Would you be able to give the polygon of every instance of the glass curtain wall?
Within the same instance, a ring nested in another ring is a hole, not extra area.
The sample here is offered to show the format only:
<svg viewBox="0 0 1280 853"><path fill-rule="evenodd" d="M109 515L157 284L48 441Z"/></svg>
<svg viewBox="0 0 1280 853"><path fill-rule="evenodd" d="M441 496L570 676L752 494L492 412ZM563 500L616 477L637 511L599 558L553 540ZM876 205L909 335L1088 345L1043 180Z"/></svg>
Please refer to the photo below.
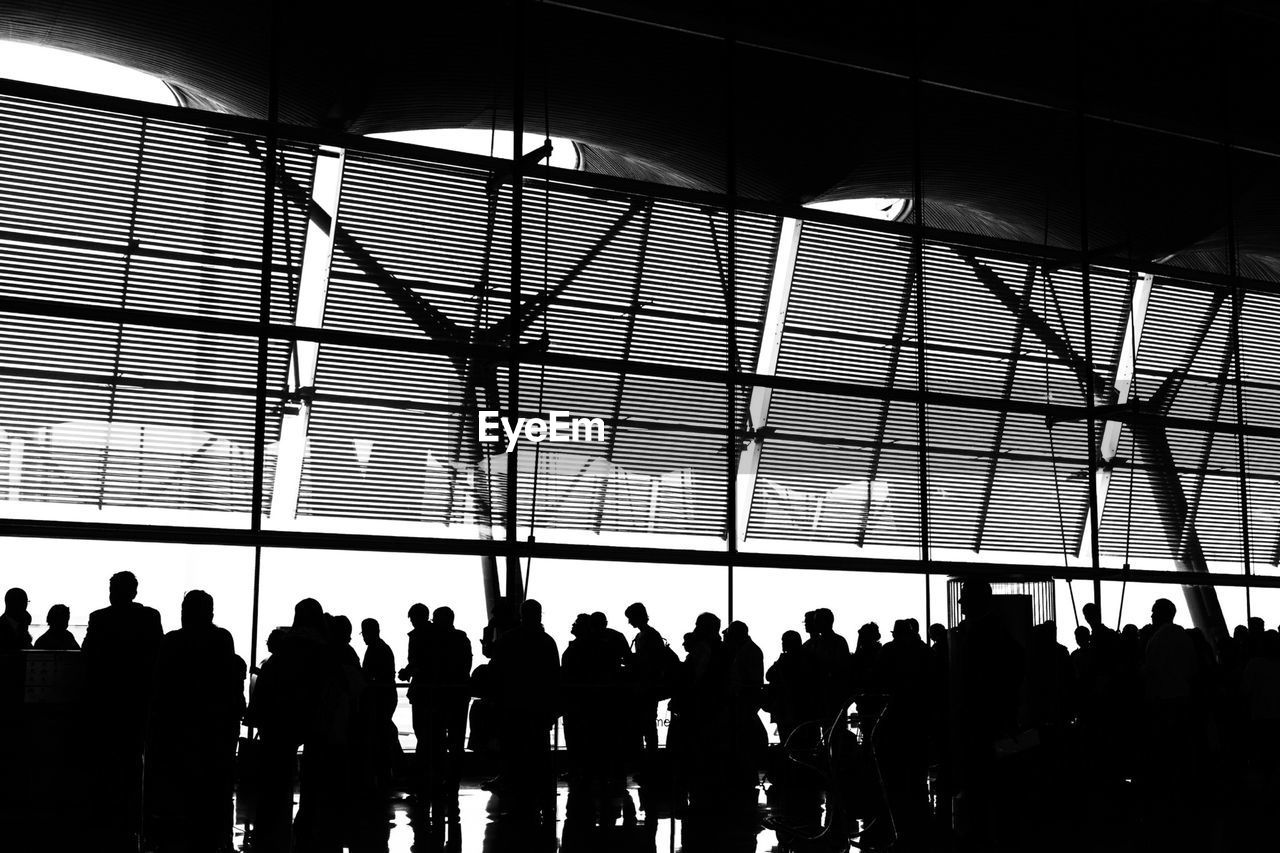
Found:
<svg viewBox="0 0 1280 853"><path fill-rule="evenodd" d="M758 190L696 189L534 166L517 186L508 161L99 99L0 94L0 400L1 531L15 585L112 563L157 575L201 548L196 574L154 585L159 596L216 584L244 647L260 655L267 633L304 594L402 629L405 602L450 603L474 638L495 595L518 585L545 602L552 635L561 636L578 610L605 609L616 626L631 598L663 613L674 645L698 610L747 621L771 658L781 632L801 619L771 606L786 591L835 609L848 636L864 621L947 621L944 579L953 573L1055 579L1060 628L1100 586L1107 612L1127 622L1160 589L1176 600L1186 572L1217 596L1225 622L1271 613L1248 588L1280 585L1273 413L1280 353L1269 343L1279 280L1252 179L1275 170L1270 157L927 84L849 71L849 81L903 106L906 123L853 147L849 174L805 175L809 198L887 200L890 220L760 201ZM524 419L580 418L583 441L480 441L484 412ZM978 132L997 140L979 198L951 182ZM1182 173L1218 203L1179 211L1159 174ZM855 130L836 120L817 134L832 149Z"/></svg>

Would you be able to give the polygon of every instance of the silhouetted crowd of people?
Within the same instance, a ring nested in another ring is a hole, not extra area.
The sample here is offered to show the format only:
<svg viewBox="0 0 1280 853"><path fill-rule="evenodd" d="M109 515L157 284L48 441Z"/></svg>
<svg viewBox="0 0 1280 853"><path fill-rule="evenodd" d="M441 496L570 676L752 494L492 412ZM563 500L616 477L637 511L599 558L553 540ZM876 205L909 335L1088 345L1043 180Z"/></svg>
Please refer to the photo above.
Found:
<svg viewBox="0 0 1280 853"><path fill-rule="evenodd" d="M297 602L291 626L272 629L245 703L246 666L227 631L215 625L213 597L196 589L182 600L181 627L164 634L158 611L138 603L135 576L123 571L110 578L110 605L91 614L83 646L94 808L102 850L136 849L143 834L155 850L230 850L236 780L256 851L385 850L385 804L397 779L406 779L420 819L440 829L457 825L464 751L492 758L499 773L489 783L505 813L554 832L556 780L563 771L571 785L571 817L592 826L635 817L628 790L629 776L639 781L642 811L659 795L687 815L712 814L754 820L762 771L779 836L834 831L865 845L927 850L941 823L972 849L1000 849L1000 809L1027 778L1029 755L1086 762L1094 786L1137 784L1154 815L1195 808L1196 779L1273 776L1280 765L1280 635L1255 618L1218 642L1176 624L1174 603L1156 600L1149 625L1110 629L1093 603L1085 605L1072 652L1059 642L1053 621L1034 626L1010 617L986 582L966 581L960 599L964 620L954 629L897 619L886 642L875 622L860 626L852 649L826 607L805 613L800 629L783 632L780 655L769 664L744 623L702 613L674 650L637 602L623 613L633 638L612 627L605 612L577 614L563 653L545 629L538 601L499 602L480 640L481 663L450 608L413 603L403 667L373 618L360 622L364 659L351 646L353 623L310 598ZM66 606L50 607L47 632L33 642L26 593L9 589L0 621L0 658L8 667L21 649L75 650ZM405 681L417 749L403 756L394 716ZM666 761L658 761L658 705L669 699ZM553 732L562 718L566 761L553 760ZM781 745L771 749L762 709L775 727ZM6 715L21 697L7 694ZM257 735L242 739L242 723Z"/></svg>

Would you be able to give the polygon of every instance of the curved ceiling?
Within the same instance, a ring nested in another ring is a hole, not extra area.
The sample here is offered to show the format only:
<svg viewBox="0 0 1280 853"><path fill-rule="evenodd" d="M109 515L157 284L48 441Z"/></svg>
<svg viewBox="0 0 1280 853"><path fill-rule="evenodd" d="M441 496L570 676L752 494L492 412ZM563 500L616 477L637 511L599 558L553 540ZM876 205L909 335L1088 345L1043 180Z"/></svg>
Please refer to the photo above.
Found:
<svg viewBox="0 0 1280 853"><path fill-rule="evenodd" d="M196 105L261 117L267 113L267 85L274 56L281 120L363 133L442 127L509 127L515 68L525 82L527 127L578 140L586 168L712 190L728 189L727 160L733 157L736 190L743 195L792 203L824 198L912 196L914 151L919 147L925 220L943 227L1060 246L1079 246L1082 197L1087 205L1090 248L1143 261L1180 254L1188 265L1215 267L1227 234L1228 173L1243 270L1266 273L1280 257L1279 173L1272 156L1227 154L1220 141L1229 116L1233 142L1280 152L1280 129L1260 112L1280 83L1280 66L1269 60L1280 28L1266 4L1198 2L957 4L932 0L908 4L855 4L802 0L786 4L580 0L526 4L522 48L513 49L511 2L439 4L364 3L357 14L335 14L298 0L277 0L274 29L264 3L234 0L219 4L0 0L0 36L83 52L161 76ZM1077 105L1082 95L1090 115L1085 144L1088 181L1080 180ZM917 100L906 76L916 63L928 81ZM733 48L721 36L733 28Z"/></svg>

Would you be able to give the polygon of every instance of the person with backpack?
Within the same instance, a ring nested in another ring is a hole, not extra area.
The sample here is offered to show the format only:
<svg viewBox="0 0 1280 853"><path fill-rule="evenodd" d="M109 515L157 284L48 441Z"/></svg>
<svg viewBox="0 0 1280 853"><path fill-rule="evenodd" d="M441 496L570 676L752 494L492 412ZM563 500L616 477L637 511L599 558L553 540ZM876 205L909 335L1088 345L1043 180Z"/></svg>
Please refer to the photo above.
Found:
<svg viewBox="0 0 1280 853"><path fill-rule="evenodd" d="M671 684L680 662L678 655L670 647L659 632L649 624L649 618L645 604L637 602L627 607L624 612L627 621L637 632L632 644L631 663L638 692L635 708L635 717L646 765L651 765L657 753L657 704L671 696Z"/></svg>

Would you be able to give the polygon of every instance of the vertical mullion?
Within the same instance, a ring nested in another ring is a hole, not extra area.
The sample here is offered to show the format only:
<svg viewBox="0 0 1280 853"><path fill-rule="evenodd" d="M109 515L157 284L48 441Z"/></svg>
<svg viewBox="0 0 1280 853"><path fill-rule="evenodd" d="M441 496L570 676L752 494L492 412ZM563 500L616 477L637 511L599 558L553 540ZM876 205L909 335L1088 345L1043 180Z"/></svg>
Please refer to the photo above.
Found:
<svg viewBox="0 0 1280 853"><path fill-rule="evenodd" d="M512 5L512 148L511 152L512 200L510 227L510 289L509 312L512 319L509 342L510 354L508 373L508 416L514 420L520 412L520 370L521 304L523 191L524 79L523 71L524 53L524 0L517 0ZM518 603L523 600L522 577L516 549L518 538L518 471L519 447L514 445L507 455L505 531L506 547L506 596Z"/></svg>
<svg viewBox="0 0 1280 853"><path fill-rule="evenodd" d="M1232 313L1228 343L1228 358L1234 360L1234 372L1236 420L1240 428L1237 438L1237 454L1240 497L1241 529L1243 540L1243 570L1246 577L1252 577L1252 542L1250 530L1250 514L1246 424L1247 420L1242 369L1241 323L1243 310L1244 291L1239 282L1236 238L1234 222L1234 195L1232 183L1232 152L1229 136L1224 143L1227 226L1228 271L1232 289ZM1245 584L1246 616L1252 617L1251 585ZM1224 370L1222 378L1224 388L1228 377Z"/></svg>
<svg viewBox="0 0 1280 853"><path fill-rule="evenodd" d="M728 379L726 386L726 481L725 488L726 502L724 519L727 548L726 576L728 622L734 619L734 562L738 550L737 531L737 472L739 457L736 397L741 368L738 355L736 289L736 221L737 215L735 74L736 48L736 24L733 4L727 4L727 30L725 64L726 187L727 203L727 221L725 303L727 325L726 356Z"/></svg>
<svg viewBox="0 0 1280 853"><path fill-rule="evenodd" d="M921 63L920 46L917 40L914 66L911 79L912 131L912 199L911 262L915 271L916 301L915 331L917 352L917 390L922 395L917 405L917 420L919 472L920 558L924 577L926 630L932 619L929 591L931 575L931 541L929 492L928 409L924 397L929 387L926 352L926 306L923 233L922 146L923 129Z"/></svg>
<svg viewBox="0 0 1280 853"><path fill-rule="evenodd" d="M265 134L262 241L259 304L259 321L254 429L253 466L251 511L251 533L260 535L262 527L265 456L266 404L269 347L268 328L271 322L274 248L274 219L277 176L279 106L278 101L278 3L272 0L267 9L268 24L267 87L267 122ZM259 629L262 545L255 542L251 626L250 668L256 666Z"/></svg>
<svg viewBox="0 0 1280 853"><path fill-rule="evenodd" d="M128 294L134 254L137 247L136 230L143 165L146 153L147 135L149 120L143 116L140 127L138 152L135 160L132 193L131 199L119 306L122 311L128 309ZM115 411L121 375L123 341L126 324L123 320L116 325L114 360L110 381L107 414L107 424L102 451L99 475L98 508L102 509L105 503L105 492L110 463L112 434L115 426ZM137 462L140 474L144 451L140 437Z"/></svg>
<svg viewBox="0 0 1280 853"><path fill-rule="evenodd" d="M1094 372L1091 290L1091 265L1089 249L1088 122L1086 110L1085 67L1085 22L1078 12L1076 31L1076 86L1077 152L1079 175L1079 218L1083 324L1085 343L1085 361L1090 373ZM1086 430L1088 470L1087 512L1091 567L1096 572L1100 566L1098 455L1098 439L1096 435L1095 392L1092 384L1086 384L1084 388L1086 412ZM1102 590L1101 580L1095 578L1093 583L1094 603L1101 610Z"/></svg>
<svg viewBox="0 0 1280 853"><path fill-rule="evenodd" d="M1222 136L1224 196L1226 215L1228 273L1232 290L1232 310L1231 335L1227 344L1234 362L1233 374L1236 396L1236 419L1240 429L1237 438L1241 523L1241 534L1243 538L1243 570L1246 577L1252 577L1252 541L1250 529L1250 516L1247 438L1245 430L1247 411L1244 399L1245 388L1243 383L1241 325L1245 292L1239 282L1237 237L1235 229L1235 206L1231 98L1232 88L1228 69L1232 46L1227 41L1230 31L1226 8L1218 6L1219 37L1217 41L1219 52L1219 67L1221 71ZM1245 583L1246 618L1252 618L1252 585Z"/></svg>

